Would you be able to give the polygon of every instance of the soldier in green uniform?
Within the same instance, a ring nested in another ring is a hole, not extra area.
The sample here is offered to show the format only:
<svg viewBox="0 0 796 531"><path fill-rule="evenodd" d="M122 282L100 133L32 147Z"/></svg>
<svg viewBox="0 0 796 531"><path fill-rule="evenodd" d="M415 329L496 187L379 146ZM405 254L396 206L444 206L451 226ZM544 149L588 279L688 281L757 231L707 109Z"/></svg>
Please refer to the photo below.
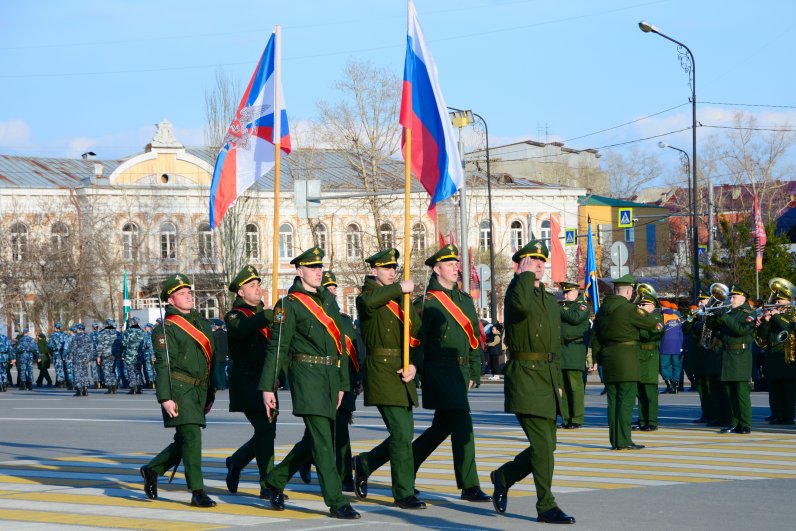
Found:
<svg viewBox="0 0 796 531"><path fill-rule="evenodd" d="M721 379L725 397L729 405L731 417L729 426L721 430L722 433L751 433L752 414L750 392L750 381L752 373L752 342L756 321L753 311L747 301L748 293L738 285L733 285L730 289L730 311L721 316L713 315L710 320L716 325L722 354Z"/></svg>
<svg viewBox="0 0 796 531"><path fill-rule="evenodd" d="M478 336L478 319L472 298L458 289L459 251L455 245L450 244L443 247L426 260L424 264L434 269L424 297L420 302L422 319L421 340L424 356L422 370L423 408L435 410L431 426L412 443L415 473L429 456L447 437L451 436L454 469L457 486L461 491L461 499L473 502L488 502L492 498L481 490L476 468L473 426L467 394L469 389L480 383L481 347Z"/></svg>
<svg viewBox="0 0 796 531"><path fill-rule="evenodd" d="M273 466L276 422L267 416L264 402L258 386L265 360L265 355L274 311L265 309L262 300L261 279L256 268L248 264L237 274L228 287L229 291L237 295L225 317L228 339L230 412L243 412L254 429L254 435L226 460L227 473L226 484L229 491L233 493L237 492L241 471L255 458L258 466L261 498L268 498L265 478Z"/></svg>
<svg viewBox="0 0 796 531"><path fill-rule="evenodd" d="M563 391L562 404L562 417L563 421L560 427L566 429L573 429L580 428L584 421L584 381L583 374L586 369L587 346L584 341L590 327L589 317L590 310L576 283L562 282L561 287L565 298L560 308L561 332L561 353L559 359L563 377L562 382Z"/></svg>
<svg viewBox="0 0 796 531"><path fill-rule="evenodd" d="M362 498L367 497L367 477L389 460L391 470L392 492L396 506L406 509L424 509L426 505L415 496L415 473L412 446L414 431L413 408L419 405L414 377L421 353L419 338L421 326L420 319L414 306L410 306L410 362L405 373L403 366L403 294L411 294L414 289L414 282L407 279L395 284L396 270L400 253L396 248L381 251L366 259L371 268L371 275L367 276L357 301L357 309L362 327L363 339L367 347L367 356L365 360L365 406L377 406L390 436L370 451L361 454L354 459L354 485L357 495Z"/></svg>
<svg viewBox="0 0 796 531"><path fill-rule="evenodd" d="M796 365L792 357L794 353L791 345L794 338L794 313L792 307L792 299L788 294L778 291L774 294L776 307L766 311L760 320L756 333L759 342L765 349L765 367L769 390L769 402L771 414L768 423L775 425L794 425L794 414L796 407Z"/></svg>
<svg viewBox="0 0 796 531"><path fill-rule="evenodd" d="M341 479L336 468L333 438L336 410L340 405L344 392L350 390L347 351L339 308L333 295L321 285L324 251L316 246L295 257L290 263L296 266L297 275L287 296L279 300L274 310L274 323L258 388L262 392L267 414L275 413L277 405L274 391L280 371L286 370L289 378L294 415L301 417L306 427L304 437L294 447L281 463L273 468L266 478L266 484L270 490L270 502L273 509L284 510L284 487L300 466L310 460L315 463L323 497L333 516L345 519L361 518L342 494Z"/></svg>
<svg viewBox="0 0 796 531"><path fill-rule="evenodd" d="M537 495L536 507L540 523L575 524L575 519L562 511L557 504L551 490L554 468L554 453L556 445L556 417L561 408L561 374L556 359L561 347L561 313L555 298L541 283L549 253L543 241L533 240L516 252L512 259L519 267L506 292L505 303L505 332L509 355L505 373L505 411L515 414L531 445L509 462L492 472L490 476L494 485L493 504L499 515L506 511L509 488L532 473ZM586 363L583 355L581 368Z"/></svg>
<svg viewBox="0 0 796 531"><path fill-rule="evenodd" d="M176 427L174 441L139 470L145 482L144 491L150 499L157 499L157 478L183 461L187 485L192 492L191 505L199 507L213 507L217 504L205 494L201 466L201 430L206 424L205 417L212 405L214 391L209 381L213 342L209 323L195 310L190 280L183 274L174 274L166 280L160 295L162 301L167 302L164 322L153 330L152 339L156 357L156 395L161 406L165 428Z"/></svg>
<svg viewBox="0 0 796 531"><path fill-rule="evenodd" d="M595 318L591 342L596 361L603 367L603 375L607 391L607 413L611 448L615 450L635 450L644 448L644 445L636 445L631 439L632 413L636 397L637 383L640 379L639 338L641 330L663 330L662 326L652 315L637 307L631 301L635 280L633 276L628 274L614 280L615 293L606 295Z"/></svg>
<svg viewBox="0 0 796 531"><path fill-rule="evenodd" d="M643 330L639 332L639 348L640 378L637 387L638 413L638 424L632 426L632 430L649 431L656 431L658 427L658 389L660 358L660 343L663 331L663 316L659 310L660 304L656 296L647 292L640 296L636 306L655 318L661 325L661 329Z"/></svg>
<svg viewBox="0 0 796 531"><path fill-rule="evenodd" d="M46 335L40 332L38 335L37 343L41 354L41 358L38 365L39 373L36 383L37 387L42 387L43 383L43 379L47 381L47 387L52 387L52 380L49 374L49 369L51 362L51 351L46 343L48 343Z"/></svg>

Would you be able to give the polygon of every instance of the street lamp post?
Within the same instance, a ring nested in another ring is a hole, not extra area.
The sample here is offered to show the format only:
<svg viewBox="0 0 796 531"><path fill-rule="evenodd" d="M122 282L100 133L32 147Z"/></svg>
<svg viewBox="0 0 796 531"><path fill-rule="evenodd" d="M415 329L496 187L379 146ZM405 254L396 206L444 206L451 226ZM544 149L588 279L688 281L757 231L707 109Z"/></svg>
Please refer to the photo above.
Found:
<svg viewBox="0 0 796 531"><path fill-rule="evenodd" d="M691 191L692 214L693 252L694 299L696 302L699 292L700 286L698 257L699 251L699 245L697 207L697 177L696 106L695 61L691 50L684 44L662 33L654 26L645 21L638 22L640 30L646 33L652 32L678 45L678 52L683 70L689 75L691 88L692 118L692 152L691 161L692 165L691 178L692 182Z"/></svg>
<svg viewBox="0 0 796 531"><path fill-rule="evenodd" d="M660 141L658 145L661 149L668 148L675 150L680 153L681 160L683 161L686 169L688 193L689 211L689 216L691 220L692 227L696 221L696 208L693 199L691 181L691 167L690 158L687 152L683 150ZM695 254L692 258L695 263L698 258ZM695 282L694 289L698 291L699 289Z"/></svg>
<svg viewBox="0 0 796 531"><path fill-rule="evenodd" d="M459 148L463 180L461 188L459 190L459 206L461 231L460 234L462 281L462 291L469 294L470 290L470 268L468 250L468 235L469 225L467 217L466 190L466 177L464 174L465 163L464 158L463 135L463 128L473 122L473 113L469 110L463 110L447 107L453 111L449 113L454 126L459 129Z"/></svg>

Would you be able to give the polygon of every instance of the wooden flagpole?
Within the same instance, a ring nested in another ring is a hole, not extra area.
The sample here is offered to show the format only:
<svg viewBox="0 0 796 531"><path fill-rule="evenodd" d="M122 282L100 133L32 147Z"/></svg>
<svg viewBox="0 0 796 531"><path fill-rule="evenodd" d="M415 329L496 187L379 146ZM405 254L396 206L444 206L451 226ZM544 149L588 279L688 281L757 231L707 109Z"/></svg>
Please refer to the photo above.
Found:
<svg viewBox="0 0 796 531"><path fill-rule="evenodd" d="M281 26L275 25L275 51L274 80L275 86L273 138L275 149L274 182L273 198L274 202L273 227L272 281L272 307L276 304L278 297L279 243L279 208L281 157L281 92Z"/></svg>

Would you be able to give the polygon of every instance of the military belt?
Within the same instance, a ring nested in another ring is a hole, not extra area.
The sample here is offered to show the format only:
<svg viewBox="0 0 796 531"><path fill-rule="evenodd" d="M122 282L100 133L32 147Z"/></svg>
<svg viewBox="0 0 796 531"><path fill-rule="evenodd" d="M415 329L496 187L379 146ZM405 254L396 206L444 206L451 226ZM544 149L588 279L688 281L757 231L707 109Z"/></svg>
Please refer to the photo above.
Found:
<svg viewBox="0 0 796 531"><path fill-rule="evenodd" d="M605 345L606 347L621 346L627 345L628 346L634 345L638 345L638 341L623 341L619 342L606 342Z"/></svg>
<svg viewBox="0 0 796 531"><path fill-rule="evenodd" d="M339 358L332 356L319 356L300 354L294 354L290 357L293 361L311 364L331 366L333 365L340 366Z"/></svg>
<svg viewBox="0 0 796 531"><path fill-rule="evenodd" d="M656 350L657 346L654 344L641 344L640 347L641 350L645 350L649 351Z"/></svg>
<svg viewBox="0 0 796 531"><path fill-rule="evenodd" d="M374 348L372 349L368 349L368 354L373 356L380 357L400 357L403 353L401 349L393 348Z"/></svg>
<svg viewBox="0 0 796 531"><path fill-rule="evenodd" d="M543 353L531 352L518 352L510 351L510 359L518 361L540 361L553 362L556 358L555 353L547 352Z"/></svg>
<svg viewBox="0 0 796 531"><path fill-rule="evenodd" d="M454 365L465 366L469 365L469 359L465 357L441 356L437 356L435 357L431 357L425 361L439 365Z"/></svg>
<svg viewBox="0 0 796 531"><path fill-rule="evenodd" d="M207 385L208 381L208 376L202 379L193 377L189 375L175 370L176 371L172 371L172 378L179 381L191 384L195 386L202 386Z"/></svg>
<svg viewBox="0 0 796 531"><path fill-rule="evenodd" d="M729 352L740 351L741 351L745 350L749 345L745 343L742 343L738 344L725 344L723 349Z"/></svg>
<svg viewBox="0 0 796 531"><path fill-rule="evenodd" d="M583 338L575 338L577 339L568 340L564 340L564 344L566 345L573 344L580 344L584 343L584 342Z"/></svg>

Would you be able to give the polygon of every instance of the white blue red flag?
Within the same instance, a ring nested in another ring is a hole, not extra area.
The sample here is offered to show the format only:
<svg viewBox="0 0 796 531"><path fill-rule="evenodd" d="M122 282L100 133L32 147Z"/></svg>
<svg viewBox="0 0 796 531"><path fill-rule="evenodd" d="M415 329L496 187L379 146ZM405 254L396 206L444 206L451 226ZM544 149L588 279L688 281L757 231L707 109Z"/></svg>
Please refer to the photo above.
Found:
<svg viewBox="0 0 796 531"><path fill-rule="evenodd" d="M587 298L592 305L594 313L596 314L600 305L598 283L598 278L593 240L591 226L591 221L589 216L588 221L587 244L586 273L585 278L585 293Z"/></svg>
<svg viewBox="0 0 796 531"><path fill-rule="evenodd" d="M286 154L290 152L290 140L287 116L282 95L281 83L277 83L275 73L275 34L272 34L239 105L236 116L230 125L217 158L211 183L209 207L209 222L212 227L217 227L231 204L260 177L272 169L275 163L274 122L277 90L280 110L280 148Z"/></svg>
<svg viewBox="0 0 796 531"><path fill-rule="evenodd" d="M454 137L453 129L438 81L437 68L426 42L412 1L408 0L408 30L400 120L404 130L402 150L406 161L406 129L411 130L410 168L431 196L429 211L433 214L437 203L452 196L465 183L459 154Z"/></svg>

